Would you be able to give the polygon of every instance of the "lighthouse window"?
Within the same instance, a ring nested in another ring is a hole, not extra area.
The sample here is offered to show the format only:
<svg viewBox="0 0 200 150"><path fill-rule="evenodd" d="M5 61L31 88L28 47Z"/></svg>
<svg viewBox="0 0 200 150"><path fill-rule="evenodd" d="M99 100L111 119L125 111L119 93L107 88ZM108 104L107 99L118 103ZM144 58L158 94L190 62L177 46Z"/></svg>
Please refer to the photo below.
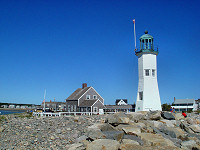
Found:
<svg viewBox="0 0 200 150"><path fill-rule="evenodd" d="M155 69L152 69L152 76L155 77Z"/></svg>
<svg viewBox="0 0 200 150"><path fill-rule="evenodd" d="M148 39L146 39L145 42L145 49L148 49Z"/></svg>
<svg viewBox="0 0 200 150"><path fill-rule="evenodd" d="M145 70L145 75L148 76L151 74L149 72L151 71L148 69Z"/></svg>
<svg viewBox="0 0 200 150"><path fill-rule="evenodd" d="M143 92L139 92L139 100L143 100Z"/></svg>

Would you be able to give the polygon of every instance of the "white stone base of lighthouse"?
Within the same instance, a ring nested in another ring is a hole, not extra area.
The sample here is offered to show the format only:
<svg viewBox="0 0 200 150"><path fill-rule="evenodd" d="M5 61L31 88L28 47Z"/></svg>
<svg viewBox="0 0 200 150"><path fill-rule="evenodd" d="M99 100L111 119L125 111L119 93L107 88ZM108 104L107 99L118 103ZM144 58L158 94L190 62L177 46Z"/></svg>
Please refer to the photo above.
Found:
<svg viewBox="0 0 200 150"><path fill-rule="evenodd" d="M135 111L143 111L158 110L162 110L161 105L160 97L159 92L157 78L157 59L155 54L143 54L140 56L138 56L138 68L139 74L138 91L137 95L136 106Z"/></svg>

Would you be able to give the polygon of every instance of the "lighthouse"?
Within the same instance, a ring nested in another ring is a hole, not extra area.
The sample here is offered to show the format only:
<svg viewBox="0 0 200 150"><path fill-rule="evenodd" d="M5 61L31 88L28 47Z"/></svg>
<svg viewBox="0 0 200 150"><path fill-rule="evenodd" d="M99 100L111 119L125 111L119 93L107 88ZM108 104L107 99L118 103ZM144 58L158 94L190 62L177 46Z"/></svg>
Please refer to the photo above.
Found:
<svg viewBox="0 0 200 150"><path fill-rule="evenodd" d="M139 79L138 84L138 88L136 104L135 111L143 111L158 110L162 110L161 108L161 104L158 86L157 77L157 60L158 50L154 50L154 40L152 36L148 34L148 31L145 31L145 34L140 37L140 50L135 50L135 54L138 58L138 77Z"/></svg>

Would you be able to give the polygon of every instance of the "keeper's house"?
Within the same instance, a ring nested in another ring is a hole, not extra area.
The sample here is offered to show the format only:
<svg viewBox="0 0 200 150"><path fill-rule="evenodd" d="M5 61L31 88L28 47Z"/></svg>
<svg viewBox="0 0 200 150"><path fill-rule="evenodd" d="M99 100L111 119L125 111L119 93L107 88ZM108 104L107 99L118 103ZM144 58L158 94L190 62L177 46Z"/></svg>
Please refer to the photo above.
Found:
<svg viewBox="0 0 200 150"><path fill-rule="evenodd" d="M195 109L195 100L193 99L178 99L174 98L174 103L173 104L175 105L171 106L175 108L175 111L194 111Z"/></svg>
<svg viewBox="0 0 200 150"><path fill-rule="evenodd" d="M96 90L92 87L87 87L87 85L88 84L84 83L82 84L82 88L79 88L72 93L66 100L66 104L67 108L66 108L68 112L93 112L97 113L105 108L104 104L104 100Z"/></svg>

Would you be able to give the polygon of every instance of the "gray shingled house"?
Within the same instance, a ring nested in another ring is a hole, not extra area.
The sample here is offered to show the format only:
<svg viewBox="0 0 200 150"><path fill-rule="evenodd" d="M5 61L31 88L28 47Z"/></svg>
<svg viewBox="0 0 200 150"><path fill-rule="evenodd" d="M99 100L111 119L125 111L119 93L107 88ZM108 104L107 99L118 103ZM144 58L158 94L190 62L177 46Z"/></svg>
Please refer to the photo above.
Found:
<svg viewBox="0 0 200 150"><path fill-rule="evenodd" d="M82 88L79 88L72 93L66 100L66 104L67 108L66 108L68 112L93 112L98 113L100 108L101 109L103 110L105 108L104 104L104 100L97 92L93 87L87 87L87 85L88 84L84 83L82 84Z"/></svg>

